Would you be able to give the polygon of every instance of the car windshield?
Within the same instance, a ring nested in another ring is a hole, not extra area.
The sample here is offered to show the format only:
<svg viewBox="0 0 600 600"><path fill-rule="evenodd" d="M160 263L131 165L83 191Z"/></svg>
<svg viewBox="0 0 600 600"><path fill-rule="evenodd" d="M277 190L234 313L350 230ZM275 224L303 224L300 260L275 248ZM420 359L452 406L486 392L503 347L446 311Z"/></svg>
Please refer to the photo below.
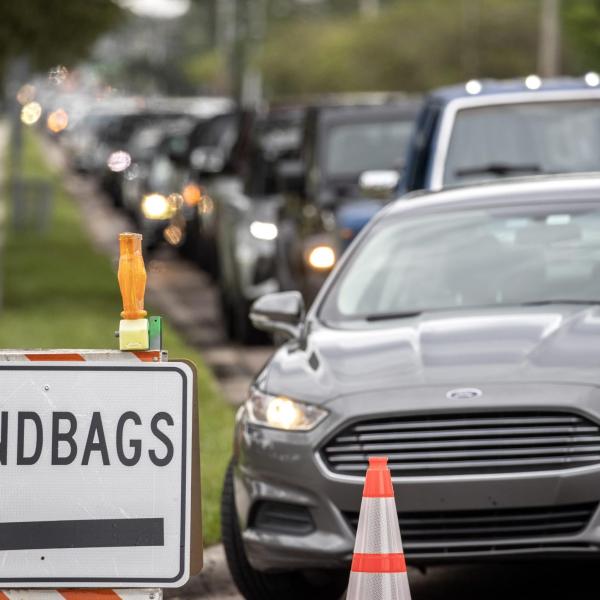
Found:
<svg viewBox="0 0 600 600"><path fill-rule="evenodd" d="M418 313L436 310L560 302L600 302L600 210L587 208L559 210L554 208L546 210L537 208L497 209L439 213L416 217L400 216L379 221L346 264L325 299L318 315L325 321L332 322L360 319L370 321L388 318L413 316Z"/></svg>
<svg viewBox="0 0 600 600"><path fill-rule="evenodd" d="M400 169L404 166L406 152L413 125L412 121L394 121L387 120L379 122L342 123L331 126L326 143L325 158L325 170L329 177L355 177L364 171L378 169Z"/></svg>
<svg viewBox="0 0 600 600"><path fill-rule="evenodd" d="M596 171L600 169L600 101L562 101L525 103L462 109L457 112L454 124L444 171L444 184L463 184L509 176Z"/></svg>

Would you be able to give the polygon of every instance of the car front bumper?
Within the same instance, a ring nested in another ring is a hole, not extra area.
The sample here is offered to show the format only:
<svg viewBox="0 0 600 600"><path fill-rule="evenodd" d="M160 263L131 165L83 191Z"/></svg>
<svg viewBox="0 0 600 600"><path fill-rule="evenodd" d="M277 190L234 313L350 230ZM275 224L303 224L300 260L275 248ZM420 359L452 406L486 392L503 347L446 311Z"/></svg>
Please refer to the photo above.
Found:
<svg viewBox="0 0 600 600"><path fill-rule="evenodd" d="M581 386L562 386L555 399L541 386L534 386L519 393L496 393L493 404L484 399L454 402L450 408L448 400L428 402L425 411L422 394L414 391L399 404L397 395L376 393L337 399L326 404L331 414L315 430L307 433L276 431L248 423L244 409L239 409L236 430L234 481L237 513L249 561L258 570L290 570L322 568L347 568L352 558L356 520L361 504L363 480L360 476L339 475L329 468L321 452L322 445L352 422L398 414L398 405L403 415L484 410L560 410L583 415L592 422L600 423L600 398L595 390ZM410 536L405 536L404 545L408 563L416 565L471 562L488 559L521 560L542 557L579 557L600 558L600 464L560 470L482 474L394 477L394 486L402 530L403 516L425 516L452 523L457 515L471 527L469 534L453 541L419 537L412 517ZM508 529L497 537L485 530L490 518L505 523L507 528L517 526L513 536ZM567 522L573 514L581 521L581 527L571 527L567 533L556 527L557 510L561 524ZM519 526L524 518L535 525L531 534ZM547 523L547 530L540 531L539 523Z"/></svg>

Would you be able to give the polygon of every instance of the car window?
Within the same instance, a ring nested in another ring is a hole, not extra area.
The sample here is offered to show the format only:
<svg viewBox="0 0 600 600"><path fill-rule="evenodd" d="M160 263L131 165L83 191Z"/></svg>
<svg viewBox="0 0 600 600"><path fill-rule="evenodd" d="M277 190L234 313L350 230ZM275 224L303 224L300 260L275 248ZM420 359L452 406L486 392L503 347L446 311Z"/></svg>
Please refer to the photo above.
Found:
<svg viewBox="0 0 600 600"><path fill-rule="evenodd" d="M343 123L331 126L329 130L325 148L325 161L324 169L326 174L331 177L357 176L364 171L374 169L400 169L404 166L407 148L413 126L413 121L396 121L386 120L381 122Z"/></svg>
<svg viewBox="0 0 600 600"><path fill-rule="evenodd" d="M360 319L391 313L407 313L466 307L510 305L558 299L569 300L600 301L600 211L587 212L518 209L509 211L472 211L444 213L413 218L395 218L388 222L380 221L350 259L325 300L320 314L326 320Z"/></svg>
<svg viewBox="0 0 600 600"><path fill-rule="evenodd" d="M555 101L480 107L459 110L456 115L446 161L444 175L444 184L467 183L517 175L597 171L600 167L600 101Z"/></svg>

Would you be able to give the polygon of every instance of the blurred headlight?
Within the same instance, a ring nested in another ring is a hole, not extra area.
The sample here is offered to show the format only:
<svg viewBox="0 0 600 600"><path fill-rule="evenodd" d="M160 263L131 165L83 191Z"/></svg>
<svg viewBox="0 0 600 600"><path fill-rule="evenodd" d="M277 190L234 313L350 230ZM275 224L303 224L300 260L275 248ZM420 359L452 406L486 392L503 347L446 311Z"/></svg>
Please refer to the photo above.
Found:
<svg viewBox="0 0 600 600"><path fill-rule="evenodd" d="M144 216L149 219L154 220L164 220L170 218L173 213L173 209L172 205L164 195L155 193L144 196L141 205L141 209Z"/></svg>
<svg viewBox="0 0 600 600"><path fill-rule="evenodd" d="M123 172L130 166L132 161L131 156L128 152L120 150L111 153L107 160L107 165L110 170L114 172Z"/></svg>
<svg viewBox="0 0 600 600"><path fill-rule="evenodd" d="M253 237L260 240L271 241L276 239L278 234L278 229L276 225L272 223L265 222L259 221L253 221L250 226L250 232Z"/></svg>
<svg viewBox="0 0 600 600"><path fill-rule="evenodd" d="M307 260L309 265L316 270L325 270L330 269L335 265L336 259L335 251L331 246L325 245L321 245L313 248L309 252Z"/></svg>
<svg viewBox="0 0 600 600"><path fill-rule="evenodd" d="M36 123L39 119L42 113L42 107L37 101L33 101L26 104L22 108L20 117L22 122L26 125L32 125Z"/></svg>
<svg viewBox="0 0 600 600"><path fill-rule="evenodd" d="M246 404L248 415L250 422L271 428L292 431L310 431L328 415L327 411L312 405L292 400L282 396L273 396L252 388Z"/></svg>

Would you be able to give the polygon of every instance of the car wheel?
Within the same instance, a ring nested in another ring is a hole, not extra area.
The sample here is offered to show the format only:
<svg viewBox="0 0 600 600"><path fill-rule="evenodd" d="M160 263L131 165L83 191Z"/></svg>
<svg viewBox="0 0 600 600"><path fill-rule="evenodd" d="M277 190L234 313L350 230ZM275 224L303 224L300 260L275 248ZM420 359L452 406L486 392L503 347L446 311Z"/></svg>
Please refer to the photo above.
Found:
<svg viewBox="0 0 600 600"><path fill-rule="evenodd" d="M311 577L301 571L285 573L266 573L255 570L248 561L241 536L234 502L233 463L230 463L225 478L222 497L221 511L223 544L229 569L237 587L246 600L307 600L336 600L341 597L347 586L348 575L341 572L320 572Z"/></svg>

